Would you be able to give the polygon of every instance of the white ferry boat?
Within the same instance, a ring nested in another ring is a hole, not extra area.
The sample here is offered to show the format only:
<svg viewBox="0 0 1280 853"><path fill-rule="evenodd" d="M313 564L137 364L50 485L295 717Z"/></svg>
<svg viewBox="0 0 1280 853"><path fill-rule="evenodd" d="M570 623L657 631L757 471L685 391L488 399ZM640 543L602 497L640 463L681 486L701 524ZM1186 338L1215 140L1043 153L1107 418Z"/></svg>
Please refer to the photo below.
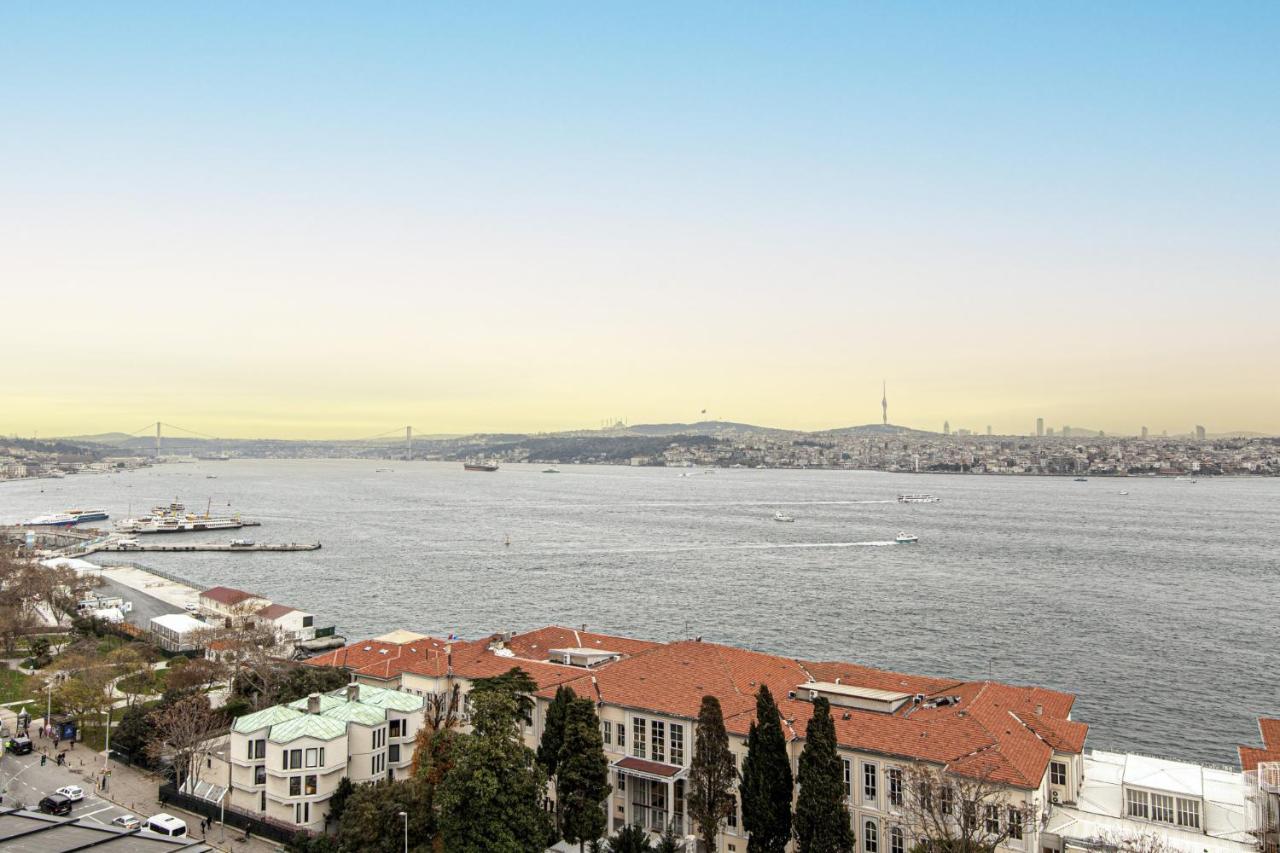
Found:
<svg viewBox="0 0 1280 853"><path fill-rule="evenodd" d="M929 503L938 502L942 499L931 494L899 494L897 498L898 502L903 503Z"/></svg>
<svg viewBox="0 0 1280 853"><path fill-rule="evenodd" d="M902 532L895 538L895 544L918 544L918 536Z"/></svg>
<svg viewBox="0 0 1280 853"><path fill-rule="evenodd" d="M176 516L172 515L144 517L135 519L129 519L116 525L116 529L120 532L144 534L157 533L168 533L242 528L245 524L237 513L235 516L216 517L208 515L196 515Z"/></svg>
<svg viewBox="0 0 1280 853"><path fill-rule="evenodd" d="M773 521L780 522L790 523L795 521L795 517L784 513L778 510L773 516Z"/></svg>
<svg viewBox="0 0 1280 853"><path fill-rule="evenodd" d="M54 513L36 517L22 524L34 526L72 526L80 523L92 521L105 520L109 518L108 514L104 511L99 509L92 509L86 510L74 509L61 513Z"/></svg>

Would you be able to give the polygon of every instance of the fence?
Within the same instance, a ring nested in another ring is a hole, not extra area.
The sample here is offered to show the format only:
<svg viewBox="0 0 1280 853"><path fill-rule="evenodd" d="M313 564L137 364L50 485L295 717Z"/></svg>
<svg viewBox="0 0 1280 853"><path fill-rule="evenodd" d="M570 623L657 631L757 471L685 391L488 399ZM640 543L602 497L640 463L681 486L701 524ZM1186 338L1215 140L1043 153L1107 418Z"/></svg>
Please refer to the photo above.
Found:
<svg viewBox="0 0 1280 853"><path fill-rule="evenodd" d="M200 591L207 590L207 586L176 574L131 561L113 561L99 561L98 563L103 569L118 568L130 568L148 573L161 578L185 585Z"/></svg>
<svg viewBox="0 0 1280 853"><path fill-rule="evenodd" d="M227 825L257 836L284 844L290 843L297 835L308 836L312 834L228 808L225 811L225 821ZM202 799L179 791L174 785L166 783L159 786L159 799L162 805L171 804L181 809L208 817L216 822L222 821L224 813L222 807L217 803Z"/></svg>

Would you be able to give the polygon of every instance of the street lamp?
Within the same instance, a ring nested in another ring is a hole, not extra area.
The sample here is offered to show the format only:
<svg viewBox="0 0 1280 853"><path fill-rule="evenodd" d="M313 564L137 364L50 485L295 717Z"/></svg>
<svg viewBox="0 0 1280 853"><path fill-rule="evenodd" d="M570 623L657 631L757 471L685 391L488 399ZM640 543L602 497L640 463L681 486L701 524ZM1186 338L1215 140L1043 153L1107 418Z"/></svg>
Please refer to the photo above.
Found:
<svg viewBox="0 0 1280 853"><path fill-rule="evenodd" d="M403 819L404 833L404 853L408 853L408 815L406 811L401 811L397 814Z"/></svg>

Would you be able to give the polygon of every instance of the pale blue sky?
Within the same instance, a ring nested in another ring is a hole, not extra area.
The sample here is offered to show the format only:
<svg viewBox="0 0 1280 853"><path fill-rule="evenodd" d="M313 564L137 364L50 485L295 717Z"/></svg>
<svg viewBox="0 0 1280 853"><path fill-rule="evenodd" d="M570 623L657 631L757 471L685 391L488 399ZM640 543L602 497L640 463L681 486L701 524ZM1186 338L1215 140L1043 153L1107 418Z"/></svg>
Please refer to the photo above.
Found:
<svg viewBox="0 0 1280 853"><path fill-rule="evenodd" d="M1035 416L1116 431L1156 428L1280 429L1275 372L1280 255L1280 5L1274 3L870 4L614 4L28 3L0 4L0 280L14 316L44 316L53 304L76 315L39 322L9 336L7 362L39 347L40 367L0 381L14 406L1 431L69 430L68 403L86 401L103 428L156 416L250 434L320 434L396 422L433 423L427 431L569 427L624 413L634 421L682 419L707 406L722 417L812 428L876 420L879 379L889 377L901 423L1025 431ZM107 394L84 372L86 358L129 383ZM106 335L100 311L132 322L130 333ZM181 383L191 369L209 378L196 389Z"/></svg>

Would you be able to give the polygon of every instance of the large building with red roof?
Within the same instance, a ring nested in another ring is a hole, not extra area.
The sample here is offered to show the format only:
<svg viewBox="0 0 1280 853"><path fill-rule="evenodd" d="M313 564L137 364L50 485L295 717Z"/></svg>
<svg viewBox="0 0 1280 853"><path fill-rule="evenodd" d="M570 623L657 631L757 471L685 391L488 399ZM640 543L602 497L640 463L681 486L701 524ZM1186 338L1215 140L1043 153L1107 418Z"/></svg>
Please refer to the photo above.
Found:
<svg viewBox="0 0 1280 853"><path fill-rule="evenodd" d="M1247 780L1249 806L1251 810L1251 820L1264 853L1280 853L1280 718L1264 718L1259 718L1258 725L1263 747L1240 745L1238 749L1241 767Z"/></svg>
<svg viewBox="0 0 1280 853"><path fill-rule="evenodd" d="M793 764L798 761L816 697L830 702L845 775L846 797L860 853L905 853L917 839L908 819L907 785L919 768L981 782L997 793L995 810L982 816L1000 826L1001 848L1016 853L1062 849L1040 833L1041 817L1056 803L1073 803L1081 786L1086 725L1071 719L1073 695L1041 688L901 674L845 662L808 661L696 640L661 643L553 626L524 633L502 633L471 642L412 635L356 643L308 660L308 664L342 666L358 682L436 697L467 693L473 680L501 674L518 665L537 683L535 720L526 737L536 747L547 705L561 685L596 701L615 788L608 803L610 831L637 822L658 834L670 824L691 833L683 796L693 752L695 722L703 696L714 695L721 704L736 761L741 766L759 687L766 684L778 702ZM721 834L720 853L740 853L748 849L739 814L733 815Z"/></svg>

